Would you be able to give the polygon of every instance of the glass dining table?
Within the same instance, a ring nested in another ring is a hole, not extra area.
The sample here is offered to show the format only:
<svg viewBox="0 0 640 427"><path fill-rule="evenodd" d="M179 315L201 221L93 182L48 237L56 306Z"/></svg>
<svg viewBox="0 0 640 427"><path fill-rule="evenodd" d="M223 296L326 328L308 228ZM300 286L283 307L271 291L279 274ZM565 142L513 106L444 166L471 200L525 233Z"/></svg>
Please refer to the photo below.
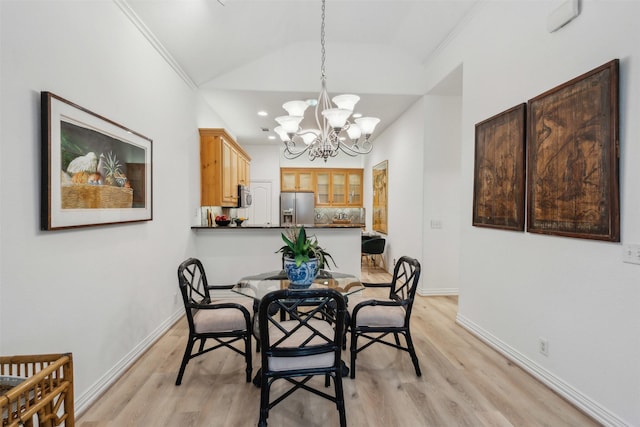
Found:
<svg viewBox="0 0 640 427"><path fill-rule="evenodd" d="M284 270L278 270L241 278L231 290L236 293L252 298L258 302L268 293L276 290L285 289L296 289L296 285L292 285L288 279ZM328 271L330 270L321 270L310 287L305 287L304 289L330 288L339 291L348 301L348 296L355 293L360 292L365 289L358 277L354 275Z"/></svg>
<svg viewBox="0 0 640 427"><path fill-rule="evenodd" d="M261 299L270 292L282 289L296 289L295 285L292 285L288 279L284 270L276 270L242 278L237 282L231 290L234 292L254 299L256 311ZM310 286L302 289L332 288L336 290L344 296L347 303L349 295L361 292L365 289L359 278L354 275L329 271L327 270L320 270L320 271ZM349 374L349 369L343 360L342 365L342 376L346 378ZM260 374L258 373L254 378L253 383L260 388Z"/></svg>

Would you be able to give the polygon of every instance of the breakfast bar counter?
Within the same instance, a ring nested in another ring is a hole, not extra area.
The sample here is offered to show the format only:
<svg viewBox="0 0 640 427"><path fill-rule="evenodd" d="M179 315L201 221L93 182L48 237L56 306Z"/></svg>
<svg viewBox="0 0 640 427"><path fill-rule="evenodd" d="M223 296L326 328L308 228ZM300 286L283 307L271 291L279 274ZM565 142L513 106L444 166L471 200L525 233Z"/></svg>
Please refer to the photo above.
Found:
<svg viewBox="0 0 640 427"><path fill-rule="evenodd" d="M195 254L203 262L210 284L232 284L240 277L248 276L262 272L280 269L282 265L281 255L278 251L284 244L281 234L292 227L267 227L243 225L239 227L233 226L223 226L207 227L195 226L191 227L195 235ZM309 236L315 235L320 245L331 254L337 265L330 270L360 277L361 227L357 224L333 224L328 225L305 227Z"/></svg>
<svg viewBox="0 0 640 427"><path fill-rule="evenodd" d="M213 226L192 226L191 228L195 230L236 230L240 231L243 230L266 229L278 229L283 230L291 228L290 226L263 226L251 225L233 226L235 225L221 226L215 225ZM321 228L354 228L363 229L365 225L363 224L356 224L352 223L348 224L340 224L328 223L326 224L315 224L312 226L305 226L305 229L310 230Z"/></svg>

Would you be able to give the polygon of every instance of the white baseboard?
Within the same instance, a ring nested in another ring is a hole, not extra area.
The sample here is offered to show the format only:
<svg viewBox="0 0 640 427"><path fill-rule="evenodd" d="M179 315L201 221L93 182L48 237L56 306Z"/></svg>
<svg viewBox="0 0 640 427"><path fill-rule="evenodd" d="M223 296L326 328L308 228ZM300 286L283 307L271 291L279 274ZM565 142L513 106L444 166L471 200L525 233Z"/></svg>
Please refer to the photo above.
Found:
<svg viewBox="0 0 640 427"><path fill-rule="evenodd" d="M114 366L108 371L84 393L76 398L75 402L75 415L77 419L93 403L141 356L169 329L184 315L184 308L181 307L151 333Z"/></svg>
<svg viewBox="0 0 640 427"><path fill-rule="evenodd" d="M618 427L629 427L630 425L616 415L563 380L562 379L500 340L470 320L459 314L456 316L456 322L475 336L500 353L570 402L578 408L605 426Z"/></svg>
<svg viewBox="0 0 640 427"><path fill-rule="evenodd" d="M421 296L443 296L458 295L460 289L456 288L428 288L426 289L418 288L417 293Z"/></svg>

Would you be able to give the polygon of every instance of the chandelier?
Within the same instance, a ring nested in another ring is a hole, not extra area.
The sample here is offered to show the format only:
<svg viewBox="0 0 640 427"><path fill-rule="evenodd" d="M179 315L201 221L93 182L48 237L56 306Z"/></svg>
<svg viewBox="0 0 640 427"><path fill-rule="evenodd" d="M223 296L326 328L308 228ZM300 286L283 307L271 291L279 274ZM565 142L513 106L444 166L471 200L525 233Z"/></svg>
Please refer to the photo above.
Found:
<svg viewBox="0 0 640 427"><path fill-rule="evenodd" d="M372 145L369 139L380 119L372 117L359 117L350 122L355 105L360 99L358 95L346 94L335 96L332 100L336 107L332 106L326 87L325 61L326 57L325 40L325 0L322 1L321 36L321 89L318 99L306 101L298 100L286 102L283 107L289 115L274 118L281 125L274 129L284 144L284 156L288 159L294 159L307 152L310 161L321 158L326 162L328 158L337 156L340 151L352 157L368 153L372 150ZM300 124L304 117L304 111L311 105L315 105L315 118L317 129L301 129Z"/></svg>

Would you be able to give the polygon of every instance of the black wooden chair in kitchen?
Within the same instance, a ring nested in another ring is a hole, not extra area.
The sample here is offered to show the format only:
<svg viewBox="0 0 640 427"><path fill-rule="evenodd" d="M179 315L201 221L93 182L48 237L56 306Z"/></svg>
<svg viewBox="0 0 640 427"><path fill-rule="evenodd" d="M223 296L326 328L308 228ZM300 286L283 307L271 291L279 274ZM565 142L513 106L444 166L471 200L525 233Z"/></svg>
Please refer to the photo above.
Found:
<svg viewBox="0 0 640 427"><path fill-rule="evenodd" d="M370 266L372 262L375 267L376 264L376 260L380 259L380 264L386 271L386 267L383 255L386 243L386 239L381 237L374 237L362 241L361 246L361 257L364 257L366 261L368 266Z"/></svg>
<svg viewBox="0 0 640 427"><path fill-rule="evenodd" d="M385 298L368 298L364 296L350 296L348 311L348 328L350 332L350 343L351 363L350 370L351 378L355 378L357 354L375 343L383 344L409 353L418 377L422 375L410 332L410 319L418 282L421 272L421 265L417 260L403 255L396 263L391 283L363 283L364 287L389 288L389 295ZM402 346L398 335L404 335L406 346ZM395 337L393 342L383 339L391 334ZM358 347L358 339L367 339L365 343Z"/></svg>
<svg viewBox="0 0 640 427"><path fill-rule="evenodd" d="M342 363L341 359L342 341L345 324L346 306L344 297L336 290L311 288L302 290L283 289L271 292L262 298L258 312L258 322L261 346L261 356L260 385L261 389L259 427L267 426L269 411L297 390L303 389L334 402L338 410L340 426L346 426L345 404L342 382ZM328 387L332 378L334 383L334 392L330 394L318 388L314 388L309 381L315 376L325 376L324 386ZM292 384L272 400L270 396L272 384L278 380L284 380ZM278 312L285 312L284 321Z"/></svg>
<svg viewBox="0 0 640 427"><path fill-rule="evenodd" d="M194 358L219 348L225 347L244 356L246 363L246 381L251 382L252 364L251 343L253 303L252 299L244 297L212 299L210 291L231 289L234 285L209 285L206 276L202 263L197 258L189 258L180 264L178 268L178 280L185 308L189 329L189 337L176 381L176 385L180 385L186 367L189 361ZM233 343L243 341L244 349L236 347ZM193 352L195 342L200 342L197 351ZM205 348L206 341L210 339L215 341Z"/></svg>

